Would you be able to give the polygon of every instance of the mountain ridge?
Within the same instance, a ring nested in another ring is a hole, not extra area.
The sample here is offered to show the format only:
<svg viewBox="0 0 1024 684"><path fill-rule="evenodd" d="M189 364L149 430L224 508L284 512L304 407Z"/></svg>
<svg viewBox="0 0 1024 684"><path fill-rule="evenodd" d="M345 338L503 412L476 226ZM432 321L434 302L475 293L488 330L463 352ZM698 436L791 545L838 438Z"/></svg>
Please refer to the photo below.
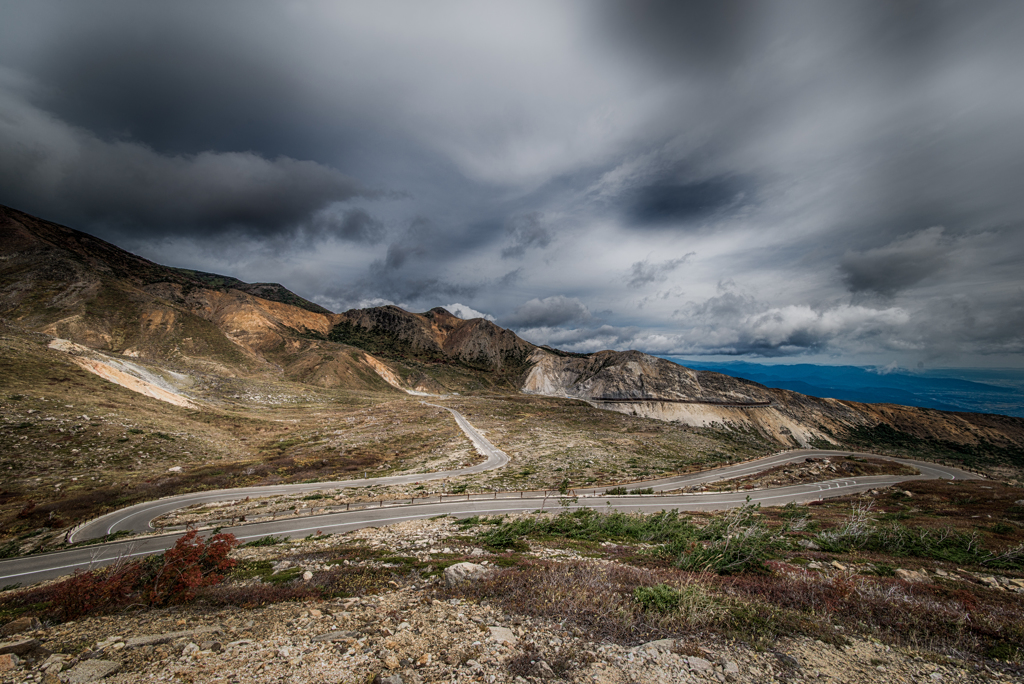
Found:
<svg viewBox="0 0 1024 684"><path fill-rule="evenodd" d="M1016 455L1024 446L1024 420L1000 420L907 407L816 398L709 371L695 370L634 350L572 354L538 346L483 318L462 320L440 307L416 314L393 305L333 313L302 298L278 284L246 283L234 278L155 264L90 235L0 206L0 314L28 330L67 339L95 350L194 372L241 378L276 377L325 388L439 393L488 391L529 393L584 400L595 406L695 426L717 426L757 431L783 446L838 446L850 437L896 439L879 426L896 431L902 438L935 442L935 449L995 449Z"/></svg>

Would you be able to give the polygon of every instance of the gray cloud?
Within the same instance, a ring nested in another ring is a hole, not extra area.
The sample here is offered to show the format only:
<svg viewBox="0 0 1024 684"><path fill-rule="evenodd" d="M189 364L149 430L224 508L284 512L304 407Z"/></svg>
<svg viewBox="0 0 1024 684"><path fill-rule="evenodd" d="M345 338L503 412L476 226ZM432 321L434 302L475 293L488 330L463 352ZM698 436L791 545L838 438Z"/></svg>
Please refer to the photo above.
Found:
<svg viewBox="0 0 1024 684"><path fill-rule="evenodd" d="M819 351L839 341L851 351L864 345L886 348L899 345L899 337L910 321L910 313L897 307L874 308L865 306L837 303L817 308L805 305L772 306L749 295L728 291L699 303L692 302L675 312L675 316L688 330L674 339L677 349L667 353L687 353L774 356L780 356Z"/></svg>
<svg viewBox="0 0 1024 684"><path fill-rule="evenodd" d="M591 320L591 315L587 307L577 298L571 298L559 295L549 297L533 299L516 308L512 314L501 317L501 323L515 329L526 328L553 327L587 322Z"/></svg>
<svg viewBox="0 0 1024 684"><path fill-rule="evenodd" d="M688 260L696 252L690 252L683 256L658 263L651 263L647 260L632 263L630 274L627 279L627 286L631 288L639 288L652 283L665 281L670 273Z"/></svg>
<svg viewBox="0 0 1024 684"><path fill-rule="evenodd" d="M15 93L0 91L0 195L6 203L77 223L143 231L151 235L208 233L244 229L269 236L312 220L316 212L331 203L372 194L353 179L323 164L284 157L268 158L254 152L201 152L193 154L164 155L139 142L122 140L106 141L89 132L69 125L18 99Z"/></svg>
<svg viewBox="0 0 1024 684"><path fill-rule="evenodd" d="M942 227L934 227L882 247L845 255L839 264L843 279L850 291L855 293L868 292L891 297L898 292L914 285L942 269L949 261L950 240L945 237Z"/></svg>
<svg viewBox="0 0 1024 684"><path fill-rule="evenodd" d="M346 209L332 208L320 212L315 215L311 223L311 232L318 237L329 236L351 241L372 244L379 244L386 237L386 230L382 222L363 209L357 208Z"/></svg>
<svg viewBox="0 0 1024 684"><path fill-rule="evenodd" d="M527 249L533 247L542 248L546 247L551 243L552 235L541 223L542 214L535 212L525 215L516 217L511 220L506 228L511 242L501 251L502 258L523 257Z"/></svg>
<svg viewBox="0 0 1024 684"><path fill-rule="evenodd" d="M735 178L717 178L689 182L664 179L639 187L630 194L627 206L627 216L638 225L663 225L705 220L737 206L743 200L743 189Z"/></svg>
<svg viewBox="0 0 1024 684"><path fill-rule="evenodd" d="M726 0L710 3L699 0L635 0L627 2L607 2L605 11L611 35L621 40L626 47L642 52L657 65L672 75L680 70L719 72L739 64L747 53L761 4L747 0Z"/></svg>
<svg viewBox="0 0 1024 684"><path fill-rule="evenodd" d="M1018 131L1024 108L1017 65L1024 61L1024 5L1018 2L932 3L869 0L829 3L776 0L474 3L464 0L326 3L218 2L137 3L115 0L62 3L39 0L4 7L0 29L0 202L106 237L156 260L263 281L280 281L330 308L393 302L421 310L458 301L551 343L699 354L799 355L849 363L1022 364L1018 314L1024 265L1024 140ZM693 252L702 256L676 265L676 256Z"/></svg>

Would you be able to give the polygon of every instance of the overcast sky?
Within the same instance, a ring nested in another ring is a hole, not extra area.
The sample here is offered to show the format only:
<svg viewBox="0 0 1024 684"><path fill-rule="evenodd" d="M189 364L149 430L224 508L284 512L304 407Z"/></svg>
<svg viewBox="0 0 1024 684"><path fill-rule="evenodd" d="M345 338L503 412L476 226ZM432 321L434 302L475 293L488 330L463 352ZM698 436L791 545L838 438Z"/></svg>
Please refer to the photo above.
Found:
<svg viewBox="0 0 1024 684"><path fill-rule="evenodd" d="M897 0L820 2L624 0L281 2L60 2L0 0L0 202L105 238L157 262L282 284L334 311L390 303L420 312L440 304L465 317L483 314L531 341L577 351L635 348L657 354L935 366L1024 366L1024 2Z"/></svg>

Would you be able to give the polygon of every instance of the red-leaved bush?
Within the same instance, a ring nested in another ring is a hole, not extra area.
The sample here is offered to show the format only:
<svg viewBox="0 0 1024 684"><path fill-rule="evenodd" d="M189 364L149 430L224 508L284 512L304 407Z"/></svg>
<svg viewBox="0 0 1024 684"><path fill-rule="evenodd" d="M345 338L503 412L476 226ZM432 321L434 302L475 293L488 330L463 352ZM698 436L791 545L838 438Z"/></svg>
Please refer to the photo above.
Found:
<svg viewBox="0 0 1024 684"><path fill-rule="evenodd" d="M190 530L178 540L174 547L163 554L162 560L144 589L144 599L150 606L186 602L194 598L199 588L216 584L223 580L224 574L236 565L236 561L227 557L237 542L233 534L218 534L204 541L195 530Z"/></svg>
<svg viewBox="0 0 1024 684"><path fill-rule="evenodd" d="M119 561L108 567L79 573L49 588L47 592L54 617L65 620L75 619L82 616L108 613L134 605L158 606L189 601L195 598L198 589L220 583L226 573L237 563L227 555L238 542L232 534L218 534L205 541L195 530L190 530L179 538L174 547L163 554L140 561Z"/></svg>
<svg viewBox="0 0 1024 684"><path fill-rule="evenodd" d="M143 573L143 566L141 562L119 562L111 566L88 572L78 571L69 578L53 586L49 592L52 609L61 619L70 620L88 615L105 613L131 604L138 593L138 586Z"/></svg>

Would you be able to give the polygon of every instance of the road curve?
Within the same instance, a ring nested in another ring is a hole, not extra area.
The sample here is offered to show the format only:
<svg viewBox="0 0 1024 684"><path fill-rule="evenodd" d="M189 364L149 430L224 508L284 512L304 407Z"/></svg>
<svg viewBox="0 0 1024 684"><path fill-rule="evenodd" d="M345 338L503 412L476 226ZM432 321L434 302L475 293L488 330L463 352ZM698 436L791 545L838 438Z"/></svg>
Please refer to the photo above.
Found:
<svg viewBox="0 0 1024 684"><path fill-rule="evenodd" d="M650 488L657 492L677 490L722 480L733 479L760 472L776 466L805 460L809 458L827 458L831 456L843 454L861 458L882 458L904 464L918 469L921 474L916 476L886 476L897 477L899 482L916 479L981 479L976 475L959 469L942 466L927 462L890 457L867 453L826 450L814 450L800 449L776 454L756 460L699 472L640 482L629 483L619 486ZM597 492L602 493L613 487L597 488ZM857 478L864 481L868 478Z"/></svg>
<svg viewBox="0 0 1024 684"><path fill-rule="evenodd" d="M139 533L153 531L150 523L153 519L175 510L199 503L214 503L254 497L311 492L326 489L335 489L379 485L407 484L473 474L502 467L508 463L508 456L488 441L456 410L446 407L422 402L427 405L448 410L479 453L486 457L483 462L473 466L454 470L349 480L225 489L176 495L138 504L117 510L90 521L73 531L68 538L69 543L98 538L123 530Z"/></svg>
<svg viewBox="0 0 1024 684"><path fill-rule="evenodd" d="M578 490L579 498L574 502L564 501L568 509L591 508L648 513L668 509L695 511L732 509L748 501L770 506L800 503L850 494L918 479L981 479L976 475L955 468L905 459L891 459L918 468L922 474L913 476L885 475L834 479L821 482L758 490L716 493L633 496L608 496L599 489L594 493ZM469 496L465 499L397 505L246 524L222 529L244 542L270 535L300 537L315 533L332 534L443 515L462 517L564 509L557 495L518 498L517 493ZM122 558L153 554L171 547L180 532L0 561L0 587L15 583L24 585L69 574L75 570L101 566ZM793 460L838 452L798 451L712 471L720 479L745 474L751 466L759 471L776 464L785 457ZM672 488L688 478L710 477L707 473L663 479L655 486Z"/></svg>

